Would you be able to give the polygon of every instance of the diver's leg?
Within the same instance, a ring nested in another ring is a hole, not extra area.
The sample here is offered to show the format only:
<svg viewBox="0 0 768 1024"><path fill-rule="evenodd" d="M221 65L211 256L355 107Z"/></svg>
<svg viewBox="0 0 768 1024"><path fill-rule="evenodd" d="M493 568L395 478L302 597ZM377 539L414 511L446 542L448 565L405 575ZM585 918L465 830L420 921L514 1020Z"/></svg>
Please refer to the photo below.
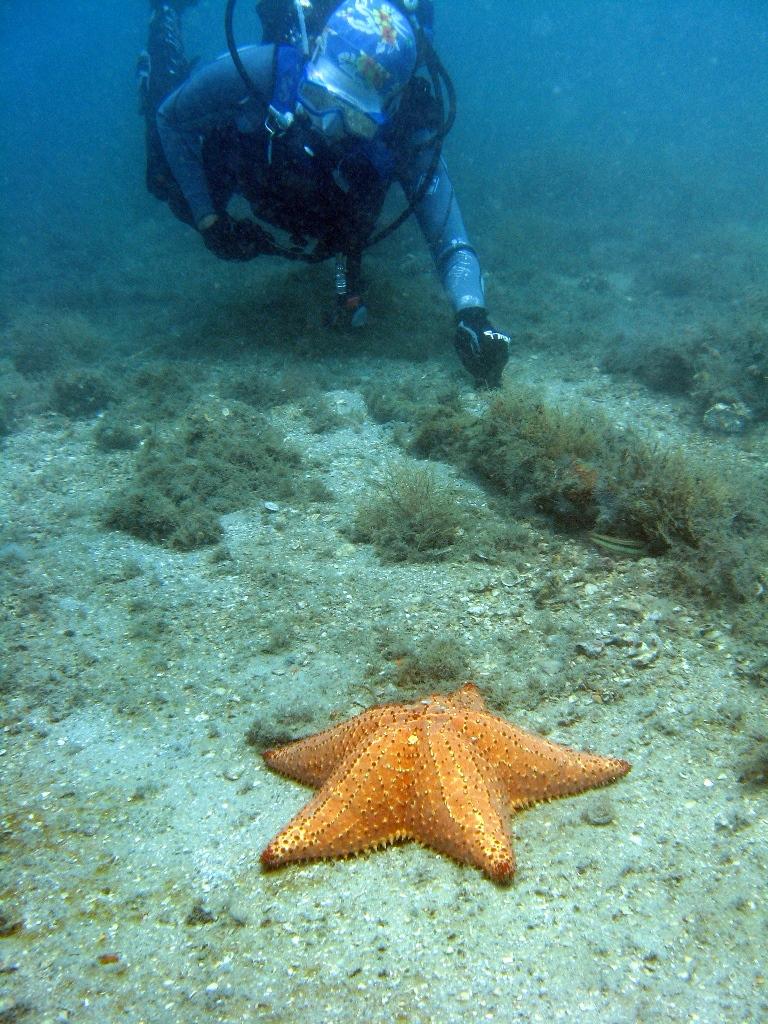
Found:
<svg viewBox="0 0 768 1024"><path fill-rule="evenodd" d="M189 6L188 0L151 0L152 11L148 30L147 47L140 59L142 65L139 70L142 113L153 116L164 99L186 79L190 66L186 58L182 42L180 12L184 7Z"/></svg>
<svg viewBox="0 0 768 1024"><path fill-rule="evenodd" d="M190 65L184 52L181 31L180 12L198 0L150 0L151 11L146 50L140 54L137 67L139 85L140 111L146 121L146 182L148 190L158 198L168 202L176 216L187 221L186 202L174 202L178 188L172 176L165 157L156 127L156 112L163 100L185 80L189 73Z"/></svg>

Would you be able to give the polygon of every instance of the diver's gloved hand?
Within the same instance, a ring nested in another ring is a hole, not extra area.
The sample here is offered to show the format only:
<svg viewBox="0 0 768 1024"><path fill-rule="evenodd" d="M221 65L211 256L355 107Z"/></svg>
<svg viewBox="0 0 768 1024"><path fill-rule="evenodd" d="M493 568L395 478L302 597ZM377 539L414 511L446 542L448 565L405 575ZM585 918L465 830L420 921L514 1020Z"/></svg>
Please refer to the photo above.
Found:
<svg viewBox="0 0 768 1024"><path fill-rule="evenodd" d="M276 252L274 238L259 225L249 219L237 219L225 212L220 214L210 223L206 224L204 219L199 228L200 233L207 248L220 259L232 261L248 261L260 255L269 254Z"/></svg>
<svg viewBox="0 0 768 1024"><path fill-rule="evenodd" d="M456 316L456 327L455 344L457 352L464 366L473 377L476 387L483 388L495 388L500 387L502 372L509 358L510 337L494 329L489 320L486 310L481 307L471 307L459 311Z"/></svg>

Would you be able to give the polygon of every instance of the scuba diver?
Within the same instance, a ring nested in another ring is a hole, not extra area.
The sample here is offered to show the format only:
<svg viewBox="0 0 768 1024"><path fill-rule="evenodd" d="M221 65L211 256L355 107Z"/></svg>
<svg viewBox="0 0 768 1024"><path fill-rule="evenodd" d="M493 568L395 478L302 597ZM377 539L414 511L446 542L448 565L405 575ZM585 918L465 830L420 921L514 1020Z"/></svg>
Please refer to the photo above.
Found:
<svg viewBox="0 0 768 1024"><path fill-rule="evenodd" d="M195 68L186 60L181 39L180 13L197 0L152 0L147 50L139 60L141 102L146 121L147 187L181 220L197 230L207 248L221 260L245 261L268 254L314 262L334 257L336 298L331 322L342 327L364 324L366 311L361 295L362 252L414 212L455 313L455 347L477 387L498 387L509 355L510 338L493 327L486 312L480 263L470 241L439 149L453 116L446 117L439 76L443 74L450 100L454 91L431 46L432 0L262 0L256 6L262 22L263 43L237 48L232 37L233 0L228 0L225 24L230 51L212 62ZM396 181L408 200L405 211L385 229L376 230L386 193ZM256 219L233 217L226 208L234 194L246 198ZM286 234L288 241L279 241L263 224Z"/></svg>

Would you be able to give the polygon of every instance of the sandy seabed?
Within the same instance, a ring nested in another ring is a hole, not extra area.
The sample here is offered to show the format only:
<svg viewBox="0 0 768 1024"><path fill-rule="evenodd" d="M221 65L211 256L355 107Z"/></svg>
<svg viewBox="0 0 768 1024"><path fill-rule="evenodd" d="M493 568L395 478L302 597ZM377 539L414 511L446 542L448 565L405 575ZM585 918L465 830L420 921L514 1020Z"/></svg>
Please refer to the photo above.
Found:
<svg viewBox="0 0 768 1024"><path fill-rule="evenodd" d="M616 560L534 525L532 542L515 565L468 559L420 565L384 564L369 546L351 543L343 531L369 481L398 451L391 429L370 419L358 389L329 390L337 428L314 434L295 403L275 407L270 418L325 482L334 500L307 508L263 498L223 518L223 541L215 548L180 554L102 528L99 511L130 465L131 453L94 454L93 421L33 415L5 439L0 476L3 653L0 941L0 1022L186 1024L197 1022L548 1022L753 1022L768 1017L765 965L768 920L764 897L768 844L765 788L741 781L752 738L764 732L764 692L750 680L727 619L670 597L655 559ZM507 888L414 843L355 858L262 872L258 853L307 798L308 791L267 771L246 732L274 741L306 734L379 702L404 699L380 642L383 632L420 642L447 637L461 644L491 708L518 724L568 744L628 758L633 772L613 787L535 808L514 819L518 872ZM667 435L683 432L674 408L567 355L515 355L508 374L587 401ZM447 466L438 468L481 511L488 495ZM370 372L396 383L398 367L371 360Z"/></svg>

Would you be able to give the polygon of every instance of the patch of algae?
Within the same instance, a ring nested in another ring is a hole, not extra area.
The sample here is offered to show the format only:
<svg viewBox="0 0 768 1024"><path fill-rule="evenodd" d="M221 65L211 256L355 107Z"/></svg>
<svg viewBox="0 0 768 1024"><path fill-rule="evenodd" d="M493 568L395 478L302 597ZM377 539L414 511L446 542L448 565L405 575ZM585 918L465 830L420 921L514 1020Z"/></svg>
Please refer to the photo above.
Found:
<svg viewBox="0 0 768 1024"><path fill-rule="evenodd" d="M302 501L318 493L317 483L299 472L302 462L299 452L287 445L264 417L243 404L212 402L195 406L177 421L170 432L149 437L136 455L132 477L112 498L105 509L103 520L107 527L124 531L149 542L180 550L190 550L218 542L221 536L220 515L248 506L258 499Z"/></svg>

